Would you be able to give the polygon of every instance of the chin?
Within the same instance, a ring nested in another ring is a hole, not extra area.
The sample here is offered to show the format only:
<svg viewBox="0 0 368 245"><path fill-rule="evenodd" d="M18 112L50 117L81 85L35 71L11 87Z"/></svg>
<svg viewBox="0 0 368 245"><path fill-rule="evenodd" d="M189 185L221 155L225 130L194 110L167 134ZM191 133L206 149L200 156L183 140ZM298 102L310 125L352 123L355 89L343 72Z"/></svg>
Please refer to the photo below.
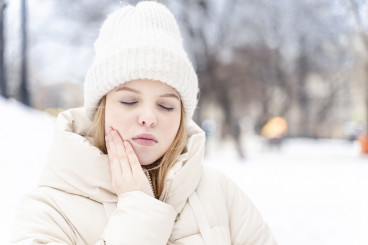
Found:
<svg viewBox="0 0 368 245"><path fill-rule="evenodd" d="M135 150L137 157L139 161L142 166L147 166L153 163L162 157L165 153L166 152L161 153L161 150L159 154L158 155L158 150L155 151L155 149L139 149Z"/></svg>
<svg viewBox="0 0 368 245"><path fill-rule="evenodd" d="M146 158L140 159L142 158L138 157L139 161L142 166L146 166L151 164L155 162L158 158Z"/></svg>

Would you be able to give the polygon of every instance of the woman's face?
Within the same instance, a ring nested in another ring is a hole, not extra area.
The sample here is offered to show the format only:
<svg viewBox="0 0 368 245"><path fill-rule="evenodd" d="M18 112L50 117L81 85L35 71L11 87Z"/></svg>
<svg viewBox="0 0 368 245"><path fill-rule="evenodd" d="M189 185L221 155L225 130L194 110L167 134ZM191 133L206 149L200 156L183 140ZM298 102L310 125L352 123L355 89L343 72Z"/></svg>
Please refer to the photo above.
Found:
<svg viewBox="0 0 368 245"><path fill-rule="evenodd" d="M109 92L106 98L105 121L105 135L111 127L118 131L123 139L129 141L132 145L141 165L149 165L164 155L175 138L179 127L181 116L181 104L179 94L170 86L158 81L144 79L127 82ZM147 140L151 137L154 140Z"/></svg>

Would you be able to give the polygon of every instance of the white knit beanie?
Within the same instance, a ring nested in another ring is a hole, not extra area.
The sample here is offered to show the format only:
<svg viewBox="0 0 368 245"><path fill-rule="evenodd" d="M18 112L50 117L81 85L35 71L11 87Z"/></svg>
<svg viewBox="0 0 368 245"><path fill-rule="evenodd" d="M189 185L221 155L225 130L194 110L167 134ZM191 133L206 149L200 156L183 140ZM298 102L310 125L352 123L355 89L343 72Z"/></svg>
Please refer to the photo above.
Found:
<svg viewBox="0 0 368 245"><path fill-rule="evenodd" d="M198 78L188 57L183 47L183 43L178 26L171 12L162 4L152 1L142 1L135 6L127 5L108 16L103 24L98 37L94 45L95 49L95 56L92 64L86 76L84 86L84 105L90 118L94 115L99 102L104 95L114 88L128 81L139 79L148 79L157 80L167 84L176 89L180 95L184 108L186 120L189 121L192 117L197 104L198 84Z"/></svg>

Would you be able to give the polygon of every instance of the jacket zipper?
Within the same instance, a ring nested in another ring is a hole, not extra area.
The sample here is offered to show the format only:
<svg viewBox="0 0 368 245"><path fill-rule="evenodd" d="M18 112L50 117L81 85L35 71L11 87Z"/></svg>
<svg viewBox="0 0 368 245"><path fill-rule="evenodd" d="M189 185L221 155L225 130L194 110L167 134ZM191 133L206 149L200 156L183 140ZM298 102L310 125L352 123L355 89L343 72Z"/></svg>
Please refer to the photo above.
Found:
<svg viewBox="0 0 368 245"><path fill-rule="evenodd" d="M155 197L155 194L152 182L151 178L148 171L147 170L143 171L145 172L147 178L148 178L151 188L152 191Z"/></svg>

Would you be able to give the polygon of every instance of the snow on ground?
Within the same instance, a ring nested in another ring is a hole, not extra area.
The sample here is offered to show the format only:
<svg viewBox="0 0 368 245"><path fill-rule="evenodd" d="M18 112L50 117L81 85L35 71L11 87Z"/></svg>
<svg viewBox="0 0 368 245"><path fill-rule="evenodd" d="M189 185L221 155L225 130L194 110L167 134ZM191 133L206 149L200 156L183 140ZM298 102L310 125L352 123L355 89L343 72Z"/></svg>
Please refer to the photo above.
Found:
<svg viewBox="0 0 368 245"><path fill-rule="evenodd" d="M253 151L249 152L248 159L244 161L236 160L235 154L230 143L223 145L220 154L210 153L206 159L206 163L220 169L237 182L254 203L271 227L275 236L280 244L301 245L319 244L323 245L330 244L368 244L368 197L367 193L368 181L368 158L359 155L359 146L355 143L350 143L342 141L320 140L316 141L303 139L286 141L281 152L271 152L262 150L256 146L249 146ZM220 151L215 146L211 152ZM258 141L251 141L256 145Z"/></svg>
<svg viewBox="0 0 368 245"><path fill-rule="evenodd" d="M219 169L232 178L244 191L257 207L270 226L279 244L292 245L310 245L347 244L352 245L368 244L368 197L367 193L368 181L368 158L360 156L358 144L341 141L296 139L286 141L280 151L270 151L265 149L260 139L252 137L246 141L247 159L241 160L237 158L232 144L226 141L221 144L214 138L209 137L205 164ZM13 101L5 101L0 98L0 164L2 201L0 205L0 244L7 244L9 240L13 218L19 199L28 191L36 185L41 171L46 161L46 154L53 130L54 119L40 112L28 109Z"/></svg>
<svg viewBox="0 0 368 245"><path fill-rule="evenodd" d="M8 244L12 225L17 204L21 197L33 187L37 184L42 168L45 164L47 147L50 141L53 128L54 120L52 117L40 112L26 108L13 100L7 102L0 97L0 177L1 185L0 222L0 244Z"/></svg>

